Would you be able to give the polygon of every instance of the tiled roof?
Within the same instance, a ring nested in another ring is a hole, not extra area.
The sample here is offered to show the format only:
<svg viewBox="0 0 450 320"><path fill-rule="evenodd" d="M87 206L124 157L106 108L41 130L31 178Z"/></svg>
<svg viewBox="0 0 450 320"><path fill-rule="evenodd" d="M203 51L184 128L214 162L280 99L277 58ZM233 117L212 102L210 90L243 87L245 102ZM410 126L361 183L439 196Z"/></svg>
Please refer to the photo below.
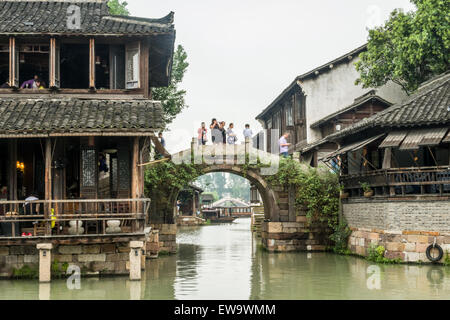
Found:
<svg viewBox="0 0 450 320"><path fill-rule="evenodd" d="M370 127L406 127L432 125L450 125L450 73L446 73L436 77L425 83L419 88L417 92L404 102L392 106L378 113L371 117L363 119L355 124L329 136L328 139L338 139L351 134L359 132Z"/></svg>
<svg viewBox="0 0 450 320"><path fill-rule="evenodd" d="M310 125L311 128L315 128L320 126L325 123L339 115L352 110L370 101L377 100L383 104L387 106L391 106L393 104L382 98L376 94L376 90L372 90L360 97L356 98L352 104L329 115L317 121Z"/></svg>
<svg viewBox="0 0 450 320"><path fill-rule="evenodd" d="M173 12L161 19L152 19L111 15L108 10L107 1L103 0L49 0L45 1L39 0L2 0L0 3L0 34L105 34L119 35L124 34L149 35L147 34L174 33L173 20ZM68 20L74 15L73 6L79 7L80 13L80 29L69 28Z"/></svg>
<svg viewBox="0 0 450 320"><path fill-rule="evenodd" d="M163 127L162 118L162 108L160 102L149 100L104 100L82 99L36 99L2 98L0 102L0 135L29 135L50 134L109 133L119 134L124 133L148 133Z"/></svg>

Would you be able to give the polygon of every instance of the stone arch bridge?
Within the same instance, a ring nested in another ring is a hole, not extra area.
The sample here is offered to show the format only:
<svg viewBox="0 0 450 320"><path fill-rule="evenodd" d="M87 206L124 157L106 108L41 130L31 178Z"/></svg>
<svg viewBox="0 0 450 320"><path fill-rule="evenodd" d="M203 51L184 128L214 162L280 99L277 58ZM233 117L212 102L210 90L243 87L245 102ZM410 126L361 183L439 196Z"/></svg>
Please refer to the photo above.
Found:
<svg viewBox="0 0 450 320"><path fill-rule="evenodd" d="M263 201L265 219L262 228L262 243L270 251L325 250L326 229L321 226L308 226L305 212L299 212L295 207L295 190L271 185L267 178L278 172L280 158L278 154L272 154L252 147L248 141L240 145L223 144L199 146L193 140L189 149L170 155L170 161L176 164L192 164L201 172L200 176L204 174L216 172L227 172L241 176L249 180L257 189ZM162 251L167 251L172 253L176 251L176 202L180 189L175 188L170 190L164 199L152 199L150 222L154 229L159 229L159 243Z"/></svg>

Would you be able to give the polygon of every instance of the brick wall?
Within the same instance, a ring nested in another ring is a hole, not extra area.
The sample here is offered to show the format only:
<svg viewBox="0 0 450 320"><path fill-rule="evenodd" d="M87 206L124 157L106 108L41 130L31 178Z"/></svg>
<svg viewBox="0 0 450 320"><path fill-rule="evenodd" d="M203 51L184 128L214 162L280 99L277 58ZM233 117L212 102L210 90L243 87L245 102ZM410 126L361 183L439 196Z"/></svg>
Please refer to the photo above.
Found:
<svg viewBox="0 0 450 320"><path fill-rule="evenodd" d="M379 200L366 199L362 200L348 200L348 203L343 203L343 213L350 227L389 230L430 231L445 233L450 233L450 200L414 200L414 199L402 201L390 200Z"/></svg>
<svg viewBox="0 0 450 320"><path fill-rule="evenodd" d="M444 252L443 260L447 251L450 255L450 200L416 199L403 200L351 199L342 205L344 215L352 231L349 241L349 247L352 252L359 255L367 256L369 247L382 245L386 248L385 257L393 259L399 258L406 262L430 262L426 256L426 248L435 242L441 246Z"/></svg>

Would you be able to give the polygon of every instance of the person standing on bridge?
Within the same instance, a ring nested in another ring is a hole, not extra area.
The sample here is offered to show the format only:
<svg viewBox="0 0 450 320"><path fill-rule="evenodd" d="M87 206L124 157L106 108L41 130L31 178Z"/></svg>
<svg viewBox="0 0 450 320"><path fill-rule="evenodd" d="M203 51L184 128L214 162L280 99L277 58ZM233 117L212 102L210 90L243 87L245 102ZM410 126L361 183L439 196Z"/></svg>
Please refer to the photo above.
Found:
<svg viewBox="0 0 450 320"><path fill-rule="evenodd" d="M291 144L287 142L287 138L289 137L289 133L287 132L283 134L279 140L279 147L280 153L283 157L287 158L289 155L288 151L289 147Z"/></svg>
<svg viewBox="0 0 450 320"><path fill-rule="evenodd" d="M211 137L213 144L216 144L220 143L221 139L221 133L219 129L219 125L217 120L215 119L217 118L213 118L210 126L211 132Z"/></svg>
<svg viewBox="0 0 450 320"><path fill-rule="evenodd" d="M244 138L245 140L250 139L248 140L252 139L253 133L251 129L250 130L250 126L249 124L245 124L245 128L243 132Z"/></svg>
<svg viewBox="0 0 450 320"><path fill-rule="evenodd" d="M233 131L234 125L235 124L231 123L230 122L229 127L226 132L227 136L228 136L227 141L228 144L232 144L233 145L235 144L237 140L237 136L236 135Z"/></svg>
<svg viewBox="0 0 450 320"><path fill-rule="evenodd" d="M204 121L203 123L202 121L201 126L198 130L198 145L206 145L207 139L207 131L206 126Z"/></svg>
<svg viewBox="0 0 450 320"><path fill-rule="evenodd" d="M221 121L223 122L220 122L219 130L220 130L222 137L222 142L220 143L226 144L226 131L225 127L226 125L225 121Z"/></svg>

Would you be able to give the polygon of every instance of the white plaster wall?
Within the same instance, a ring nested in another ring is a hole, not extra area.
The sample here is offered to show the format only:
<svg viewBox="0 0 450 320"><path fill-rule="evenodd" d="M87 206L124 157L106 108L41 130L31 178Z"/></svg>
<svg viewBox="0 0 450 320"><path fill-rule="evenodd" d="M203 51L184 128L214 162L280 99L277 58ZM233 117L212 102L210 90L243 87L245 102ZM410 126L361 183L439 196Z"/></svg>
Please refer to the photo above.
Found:
<svg viewBox="0 0 450 320"><path fill-rule="evenodd" d="M307 142L312 143L322 138L320 130L310 128L311 124L331 114L352 104L354 100L372 89L364 89L360 86L354 84L359 75L355 68L354 64L358 58L346 63L338 65L326 72L320 73L317 77L306 80L302 82L301 86L306 95ZM379 96L392 103L397 103L402 101L406 96L399 86L391 82L382 87L376 89Z"/></svg>

